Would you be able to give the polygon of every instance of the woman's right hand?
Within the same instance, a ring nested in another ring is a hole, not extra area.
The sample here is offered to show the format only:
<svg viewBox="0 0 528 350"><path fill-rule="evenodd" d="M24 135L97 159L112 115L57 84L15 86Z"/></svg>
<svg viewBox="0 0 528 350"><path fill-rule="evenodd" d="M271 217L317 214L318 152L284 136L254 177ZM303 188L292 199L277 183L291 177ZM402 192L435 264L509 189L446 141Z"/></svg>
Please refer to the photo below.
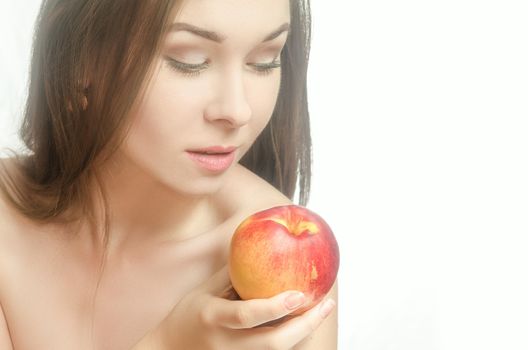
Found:
<svg viewBox="0 0 528 350"><path fill-rule="evenodd" d="M332 300L324 300L317 305L298 316L290 318L283 318L304 304L304 298L301 293L293 291L284 292L268 299L238 300L230 300L222 296L230 285L228 270L227 266L216 273L207 281L199 287L188 294L175 306L156 330L157 337L156 341L163 349L200 350L229 350L290 349L312 333L331 312L335 304Z"/></svg>

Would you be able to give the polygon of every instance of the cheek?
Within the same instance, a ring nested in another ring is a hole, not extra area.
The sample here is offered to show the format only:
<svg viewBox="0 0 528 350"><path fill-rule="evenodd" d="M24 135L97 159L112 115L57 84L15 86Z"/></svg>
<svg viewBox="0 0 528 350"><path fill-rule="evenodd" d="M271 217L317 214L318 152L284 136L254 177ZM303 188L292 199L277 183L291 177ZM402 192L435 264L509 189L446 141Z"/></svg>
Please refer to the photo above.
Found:
<svg viewBox="0 0 528 350"><path fill-rule="evenodd" d="M253 128L252 126L253 137L256 138L269 122L276 104L280 87L280 72L276 72L274 76L269 78L255 78L262 80L258 83L255 83L254 87L251 91L251 95L249 99L254 113L252 120Z"/></svg>
<svg viewBox="0 0 528 350"><path fill-rule="evenodd" d="M197 100L201 95L199 91L194 91L188 85L170 83L169 79L164 73L160 73L153 81L147 92L143 101L137 112L133 117L134 121L130 131L129 142L138 144L143 147L156 150L158 152L165 150L177 150L184 142L194 124L196 124L196 118L198 114L197 107L202 102Z"/></svg>

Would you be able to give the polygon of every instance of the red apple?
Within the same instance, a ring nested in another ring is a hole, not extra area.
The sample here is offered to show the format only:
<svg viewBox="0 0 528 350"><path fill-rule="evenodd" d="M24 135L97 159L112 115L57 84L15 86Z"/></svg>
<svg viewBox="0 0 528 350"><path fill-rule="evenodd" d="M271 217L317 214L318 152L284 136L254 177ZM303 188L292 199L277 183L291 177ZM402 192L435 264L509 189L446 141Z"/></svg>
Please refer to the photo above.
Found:
<svg viewBox="0 0 528 350"><path fill-rule="evenodd" d="M295 205L276 206L256 213L247 218L237 227L231 241L229 263L230 278L234 289L242 299L268 298L288 290L298 290L305 294L307 302L294 313L300 313L312 307L326 295L334 284L339 266L339 250L337 242L329 226L320 216L304 207Z"/></svg>

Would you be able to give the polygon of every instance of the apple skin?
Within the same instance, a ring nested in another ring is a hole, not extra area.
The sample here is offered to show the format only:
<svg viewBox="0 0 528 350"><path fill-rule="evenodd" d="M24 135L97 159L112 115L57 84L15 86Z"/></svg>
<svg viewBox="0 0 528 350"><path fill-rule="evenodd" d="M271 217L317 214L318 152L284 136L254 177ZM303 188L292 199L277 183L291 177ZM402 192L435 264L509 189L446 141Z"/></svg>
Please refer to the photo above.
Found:
<svg viewBox="0 0 528 350"><path fill-rule="evenodd" d="M242 300L271 297L287 290L295 290L303 292L307 299L304 305L292 314L299 314L312 307L326 295L334 284L339 267L339 248L333 232L328 225L320 216L304 207L295 205L283 205L257 212L245 219L236 229L231 241L229 260L229 272L233 287Z"/></svg>

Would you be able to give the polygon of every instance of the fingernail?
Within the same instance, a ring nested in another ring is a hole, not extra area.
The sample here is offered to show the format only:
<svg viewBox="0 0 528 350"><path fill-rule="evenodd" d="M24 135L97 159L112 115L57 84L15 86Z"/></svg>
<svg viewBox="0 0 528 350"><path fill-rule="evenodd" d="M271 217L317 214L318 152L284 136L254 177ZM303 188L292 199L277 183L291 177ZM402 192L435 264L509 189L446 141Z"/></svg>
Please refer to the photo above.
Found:
<svg viewBox="0 0 528 350"><path fill-rule="evenodd" d="M320 313L323 318L326 318L331 312L335 306L335 301L331 299L327 299L323 304L320 309Z"/></svg>
<svg viewBox="0 0 528 350"><path fill-rule="evenodd" d="M284 303L287 308L292 310L295 309L303 304L305 300L304 294L301 292L295 292L290 295L285 299Z"/></svg>

